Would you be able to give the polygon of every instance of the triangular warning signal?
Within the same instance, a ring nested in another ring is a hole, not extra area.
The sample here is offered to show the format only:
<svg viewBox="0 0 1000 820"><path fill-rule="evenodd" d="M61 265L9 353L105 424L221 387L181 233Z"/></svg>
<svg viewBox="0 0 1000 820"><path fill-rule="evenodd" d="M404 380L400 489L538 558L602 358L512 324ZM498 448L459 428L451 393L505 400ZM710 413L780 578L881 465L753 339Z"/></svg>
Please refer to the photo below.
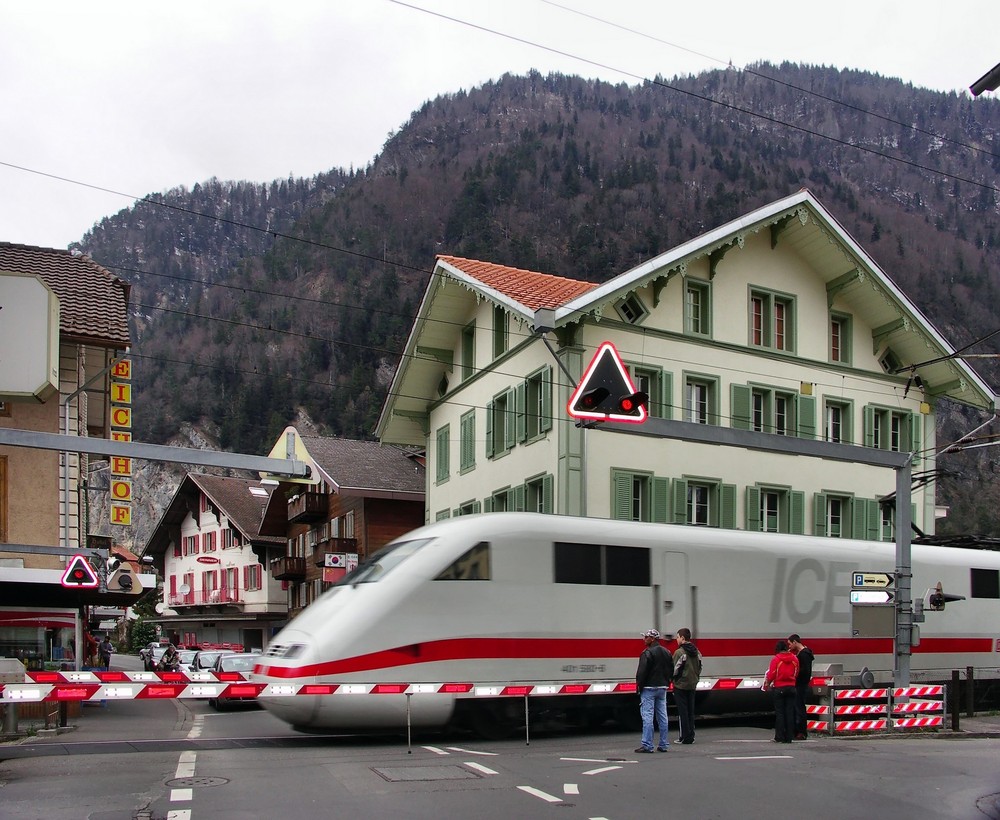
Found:
<svg viewBox="0 0 1000 820"><path fill-rule="evenodd" d="M63 575L61 581L63 587L78 588L95 588L99 586L99 578L83 554L78 554L73 557Z"/></svg>
<svg viewBox="0 0 1000 820"><path fill-rule="evenodd" d="M567 410L570 416L577 419L640 423L646 421L648 396L637 391L614 345L610 342L602 342L579 384L569 399Z"/></svg>

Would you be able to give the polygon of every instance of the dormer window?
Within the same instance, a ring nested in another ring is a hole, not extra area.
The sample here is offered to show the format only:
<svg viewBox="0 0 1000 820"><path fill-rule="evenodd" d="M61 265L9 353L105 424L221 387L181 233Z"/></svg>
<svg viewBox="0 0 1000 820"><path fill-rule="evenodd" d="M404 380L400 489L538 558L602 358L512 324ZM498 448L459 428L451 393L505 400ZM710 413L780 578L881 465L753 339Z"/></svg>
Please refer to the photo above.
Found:
<svg viewBox="0 0 1000 820"><path fill-rule="evenodd" d="M636 294L632 293L615 303L614 307L621 318L625 321L631 324L637 324L643 320L649 313L643 302Z"/></svg>

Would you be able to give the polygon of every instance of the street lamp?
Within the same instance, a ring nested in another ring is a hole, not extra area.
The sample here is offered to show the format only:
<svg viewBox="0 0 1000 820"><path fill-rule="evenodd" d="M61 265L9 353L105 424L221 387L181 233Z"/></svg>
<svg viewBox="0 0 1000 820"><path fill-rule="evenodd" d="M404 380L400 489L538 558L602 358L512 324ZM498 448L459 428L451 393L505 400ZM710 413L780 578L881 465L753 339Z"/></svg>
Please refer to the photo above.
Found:
<svg viewBox="0 0 1000 820"><path fill-rule="evenodd" d="M977 97L986 91L995 91L1000 85L1000 64L998 64L976 81L970 86L970 90L973 96Z"/></svg>

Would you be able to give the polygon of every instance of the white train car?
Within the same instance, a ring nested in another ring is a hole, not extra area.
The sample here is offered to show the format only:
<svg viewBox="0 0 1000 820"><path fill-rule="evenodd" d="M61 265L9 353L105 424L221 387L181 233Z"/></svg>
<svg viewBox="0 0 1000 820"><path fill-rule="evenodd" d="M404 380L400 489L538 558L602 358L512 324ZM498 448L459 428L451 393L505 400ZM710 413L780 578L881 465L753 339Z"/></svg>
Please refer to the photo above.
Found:
<svg viewBox="0 0 1000 820"><path fill-rule="evenodd" d="M517 698L482 698L482 685L633 681L643 630L654 626L669 639L680 626L690 627L705 659L704 675L717 683L701 695L700 711L723 711L738 691L760 697L756 684L773 653L776 640L797 631L816 654L818 669L838 663L848 675L866 667L885 678L894 667L893 638L852 637L850 593L853 572L894 572L895 544L521 513L494 513L446 520L417 529L387 546L311 604L272 640L255 671L254 680L273 684L428 684L409 703L411 725L424 728L466 721L480 727L524 717L524 704ZM915 678L967 668L1000 666L1000 552L912 546L914 598L941 583L947 593L966 597L928 615L911 660ZM405 726L407 696L388 694L357 696L299 694L293 697L261 697L263 706L285 721L304 729L361 729ZM592 720L638 712L634 693L624 700L608 695L563 697L561 705L579 708ZM547 699L531 697L532 708L541 708ZM480 688L443 687L447 683L474 684Z"/></svg>

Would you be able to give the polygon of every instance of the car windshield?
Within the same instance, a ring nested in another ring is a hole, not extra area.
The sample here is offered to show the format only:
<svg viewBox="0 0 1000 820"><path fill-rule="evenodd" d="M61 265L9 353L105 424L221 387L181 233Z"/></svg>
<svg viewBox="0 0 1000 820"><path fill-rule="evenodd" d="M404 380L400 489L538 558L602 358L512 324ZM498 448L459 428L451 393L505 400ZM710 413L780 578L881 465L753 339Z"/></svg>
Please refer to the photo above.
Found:
<svg viewBox="0 0 1000 820"><path fill-rule="evenodd" d="M260 656L258 655L232 655L230 656L223 656L219 662L220 671L229 672L237 672L252 671Z"/></svg>
<svg viewBox="0 0 1000 820"><path fill-rule="evenodd" d="M373 583L381 580L389 572L421 548L431 542L432 538L396 542L388 545L358 565L358 567L336 582L335 587L365 583Z"/></svg>
<svg viewBox="0 0 1000 820"><path fill-rule="evenodd" d="M178 652L178 656L181 663L190 664L193 660L196 653L194 650L182 650Z"/></svg>

